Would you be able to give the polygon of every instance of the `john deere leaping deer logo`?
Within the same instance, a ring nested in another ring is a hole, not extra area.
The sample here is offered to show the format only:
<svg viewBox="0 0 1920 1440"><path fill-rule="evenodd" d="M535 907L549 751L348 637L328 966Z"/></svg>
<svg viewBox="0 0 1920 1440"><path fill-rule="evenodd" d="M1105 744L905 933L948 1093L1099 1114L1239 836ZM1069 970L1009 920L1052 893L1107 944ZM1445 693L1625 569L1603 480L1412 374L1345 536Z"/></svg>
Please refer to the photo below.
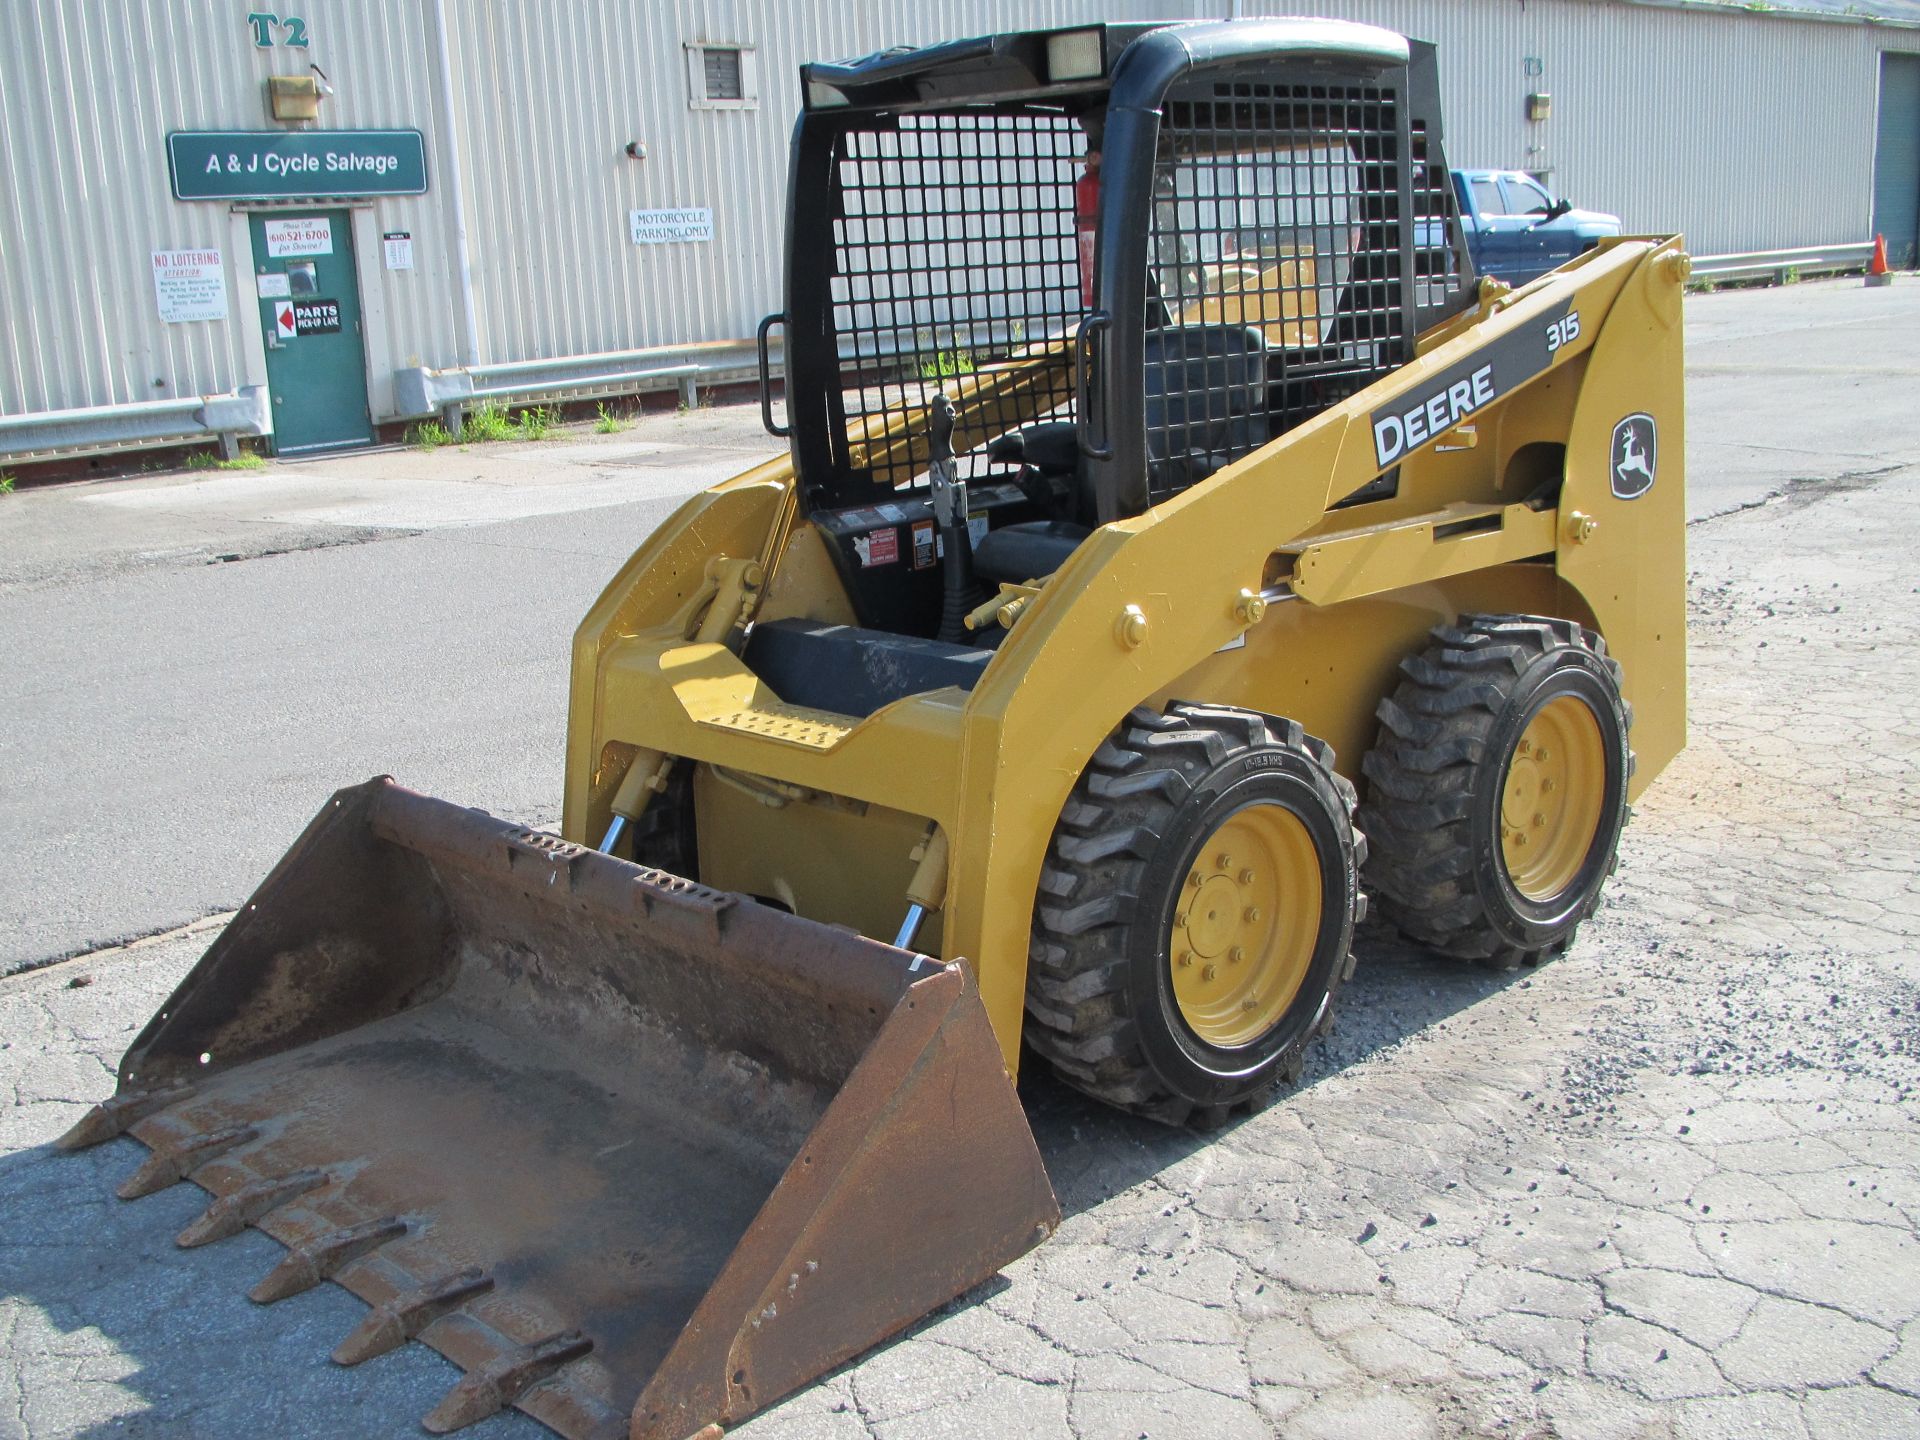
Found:
<svg viewBox="0 0 1920 1440"><path fill-rule="evenodd" d="M1646 493L1654 484L1657 461L1657 436L1654 418L1646 413L1636 413L1619 420L1613 431L1611 453L1611 490L1616 497L1626 500L1635 499Z"/></svg>

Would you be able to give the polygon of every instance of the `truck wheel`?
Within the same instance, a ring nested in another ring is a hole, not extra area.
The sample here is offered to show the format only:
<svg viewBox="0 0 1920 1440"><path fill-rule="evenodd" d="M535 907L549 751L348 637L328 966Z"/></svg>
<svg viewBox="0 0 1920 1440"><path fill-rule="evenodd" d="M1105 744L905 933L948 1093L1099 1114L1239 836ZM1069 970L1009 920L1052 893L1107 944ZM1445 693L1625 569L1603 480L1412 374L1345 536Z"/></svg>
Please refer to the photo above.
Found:
<svg viewBox="0 0 1920 1440"><path fill-rule="evenodd" d="M1329 1024L1333 996L1352 969L1350 942L1365 905L1357 884L1366 844L1353 828L1354 787L1333 772L1331 751L1291 722L1232 708L1177 704L1164 714L1140 708L1099 748L1074 790L1053 836L1035 908L1027 999L1029 1044L1069 1083L1104 1102L1166 1122L1211 1128L1237 1108L1263 1105L1281 1080L1297 1081L1306 1045Z"/></svg>
<svg viewBox="0 0 1920 1440"><path fill-rule="evenodd" d="M1508 969L1568 947L1579 924L1597 909L1603 884L1615 865L1633 759L1628 740L1631 713L1620 695L1620 669L1600 637L1569 620L1516 616L1462 616L1457 626L1437 628L1428 650L1401 663L1401 684L1379 707L1380 737L1362 764L1369 795L1360 817L1373 845L1366 880L1386 916L1410 939L1445 954Z"/></svg>

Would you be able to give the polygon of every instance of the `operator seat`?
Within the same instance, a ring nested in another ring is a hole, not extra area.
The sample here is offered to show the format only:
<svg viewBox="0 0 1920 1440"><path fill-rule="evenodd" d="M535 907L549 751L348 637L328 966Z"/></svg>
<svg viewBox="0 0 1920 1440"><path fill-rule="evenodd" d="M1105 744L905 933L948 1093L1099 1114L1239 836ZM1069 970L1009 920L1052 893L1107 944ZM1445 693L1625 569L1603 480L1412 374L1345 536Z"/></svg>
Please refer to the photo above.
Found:
<svg viewBox="0 0 1920 1440"><path fill-rule="evenodd" d="M1156 327L1143 337L1144 406L1150 503L1173 497L1265 443L1269 436L1265 337L1259 329L1223 324ZM988 454L996 460L1022 462L1044 482L1064 481L1074 514L998 527L983 538L974 555L975 573L989 582L1015 583L1052 574L1091 532L1088 523L1097 512L1079 452L1077 429L1071 422L1050 422L1027 427L993 442Z"/></svg>

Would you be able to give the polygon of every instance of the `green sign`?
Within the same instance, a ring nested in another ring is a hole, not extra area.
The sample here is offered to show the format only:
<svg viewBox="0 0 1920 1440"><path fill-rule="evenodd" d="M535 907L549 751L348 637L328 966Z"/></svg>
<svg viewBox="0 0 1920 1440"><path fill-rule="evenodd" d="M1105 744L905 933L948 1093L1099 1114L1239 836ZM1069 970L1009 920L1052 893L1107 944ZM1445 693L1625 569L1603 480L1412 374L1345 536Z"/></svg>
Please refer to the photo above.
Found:
<svg viewBox="0 0 1920 1440"><path fill-rule="evenodd" d="M174 196L180 200L285 199L344 198L422 194L427 188L424 142L418 130L174 132L167 137Z"/></svg>

